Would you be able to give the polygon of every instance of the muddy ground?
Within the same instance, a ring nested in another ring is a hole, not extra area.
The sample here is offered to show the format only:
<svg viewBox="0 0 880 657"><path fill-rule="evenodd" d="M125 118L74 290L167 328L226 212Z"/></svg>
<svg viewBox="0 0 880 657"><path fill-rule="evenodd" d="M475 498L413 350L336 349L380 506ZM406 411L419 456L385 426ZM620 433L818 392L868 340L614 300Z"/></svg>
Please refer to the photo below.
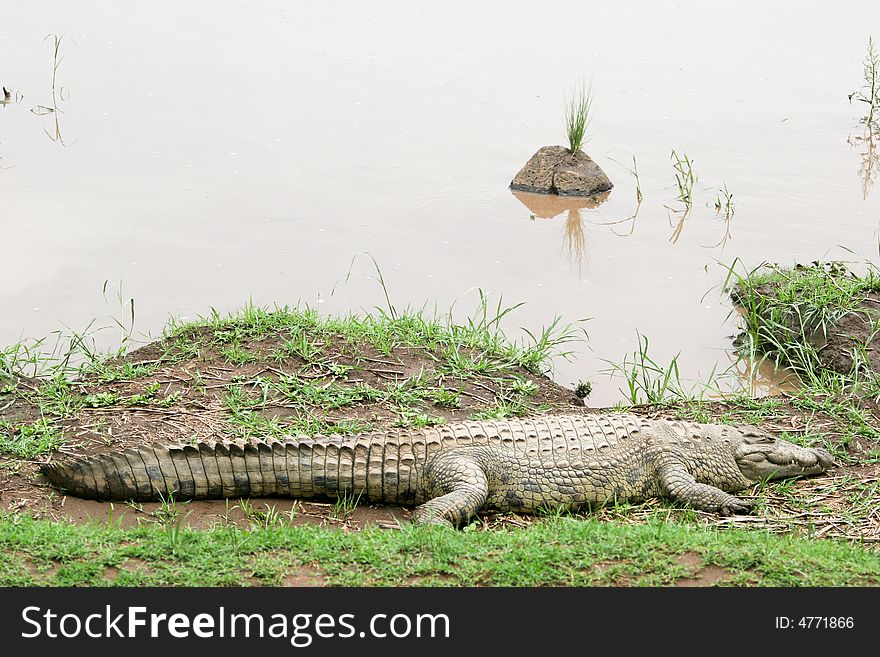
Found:
<svg viewBox="0 0 880 657"><path fill-rule="evenodd" d="M107 375L92 374L72 382L61 405L77 408L72 414L50 420L64 435L64 445L55 452L30 460L0 455L0 508L27 512L38 518L66 519L81 523L112 517L127 526L162 515L161 503L132 504L95 502L64 495L53 489L38 472L39 464L71 454L86 455L150 444L182 444L195 440L216 441L248 437L248 429L234 419L229 400L230 388L240 389L247 398L247 427L265 419L277 427L315 425L318 429L350 431L355 428L379 430L425 422L457 422L512 402L519 411L584 410L584 403L573 392L519 366L462 379L443 373L438 355L419 348L396 347L391 355L381 353L368 344L353 346L338 338L326 345L319 360L307 360L294 354L278 359L279 340L273 337L239 343L235 348L253 357L252 363L232 364L220 344L203 345L196 355L181 358L174 341L166 340L142 347L106 364L105 371L118 372L128 365L155 369L150 374L107 382ZM188 525L203 528L222 522L248 523L247 516L274 508L295 523L317 523L356 528L368 524L395 526L409 517L410 509L360 506L340 517L332 503L253 498L243 511L241 500L190 501L177 504ZM25 425L39 421L52 397L42 379L19 379L19 393L0 414L0 427ZM276 397L262 402L267 384L285 379L312 386L312 392L331 385L352 389L351 398L332 400L329 406ZM409 383L415 379L410 399L421 397L415 405L404 406L390 401L359 400L358 390L400 388L406 396ZM455 405L434 402L419 391L456 391ZM523 396L511 391L512 384L530 380L533 392ZM265 429L258 426L251 435L259 436Z"/></svg>
<svg viewBox="0 0 880 657"><path fill-rule="evenodd" d="M438 355L419 348L396 348L387 355L366 344L352 345L340 339L327 342L321 359L307 360L295 354L279 358L276 338L264 338L243 342L237 346L253 357L248 363L233 364L218 344L205 343L193 353L183 354L168 340L145 346L72 383L64 394L48 395L45 380L20 379L16 393L0 413L0 427L34 423L46 412L47 399L56 399L58 415L50 420L63 434L64 444L56 451L30 459L0 455L0 507L42 518L89 522L111 518L124 526L180 519L191 527L204 528L230 523L245 527L280 515L291 524L312 523L355 531L370 524L393 529L410 518L411 509L385 506L365 506L341 510L338 504L284 499L263 499L178 502L171 507L158 503L130 504L94 502L67 496L50 487L38 473L39 464L71 454L90 454L147 444L185 443L194 440L228 440L246 436L261 419L280 427L308 424L345 430L362 427L378 430L417 422L460 421L479 413L505 408L516 413L581 413L604 412L589 408L574 392L518 366L484 374L469 372L464 379L444 373ZM758 528L840 538L874 544L880 543L880 503L853 514L853 499L864 499L880 487L880 448L874 439L850 431L848 421L823 408L821 399L812 404L781 397L770 402L771 410L757 414L749 404L719 402L637 407L633 411L657 417L686 417L703 421L716 419L757 424L777 433L822 435L843 457L840 466L822 476L798 481L780 492L772 487L744 492L767 502L755 515L726 518L671 507L669 517L686 517L710 526ZM407 381L418 380L426 391L457 390L457 408L423 395L407 408L389 400L358 400L355 396L343 405L316 405L267 393L268 383L293 378L301 385L329 386L407 389ZM625 509L606 508L593 511L598 518L639 522L670 505L657 499ZM533 517L489 512L481 515L482 527L523 526L535 521ZM251 407L236 417L228 398L234 387ZM114 379L126 364L153 371L131 378ZM877 406L865 401L864 412L874 426L880 426ZM516 382L531 381L531 392L513 395L510 387Z"/></svg>

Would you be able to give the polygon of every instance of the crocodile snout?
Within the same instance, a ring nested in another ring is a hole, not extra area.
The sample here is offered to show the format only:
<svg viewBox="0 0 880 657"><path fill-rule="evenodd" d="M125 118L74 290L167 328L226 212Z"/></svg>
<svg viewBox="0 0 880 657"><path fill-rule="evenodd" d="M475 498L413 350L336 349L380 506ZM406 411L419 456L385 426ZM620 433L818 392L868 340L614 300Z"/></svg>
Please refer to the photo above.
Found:
<svg viewBox="0 0 880 657"><path fill-rule="evenodd" d="M795 451L791 446L786 446L786 449L779 451L770 451L765 455L768 461L775 465L801 467L805 469L814 469L818 468L824 470L835 465L833 458L827 450L819 448L802 448Z"/></svg>
<svg viewBox="0 0 880 657"><path fill-rule="evenodd" d="M824 449L816 448L814 451L818 459L820 465L825 469L832 467L837 465L834 460L830 453Z"/></svg>
<svg viewBox="0 0 880 657"><path fill-rule="evenodd" d="M748 479L755 481L807 475L820 474L836 464L831 455L826 449L802 447L780 439L759 436L747 436L739 448L736 458L741 471Z"/></svg>

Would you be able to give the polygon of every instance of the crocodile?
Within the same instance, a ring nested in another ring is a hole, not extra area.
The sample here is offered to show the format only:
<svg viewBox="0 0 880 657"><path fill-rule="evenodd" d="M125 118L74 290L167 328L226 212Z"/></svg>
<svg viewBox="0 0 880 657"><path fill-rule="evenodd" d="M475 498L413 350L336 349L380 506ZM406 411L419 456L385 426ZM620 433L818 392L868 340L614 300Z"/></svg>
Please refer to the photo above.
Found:
<svg viewBox="0 0 880 657"><path fill-rule="evenodd" d="M75 496L100 500L156 501L174 494L179 499L214 499L248 497L355 498L372 503L417 505L412 518L418 524L461 525L485 508L528 513L544 508L585 508L616 501L637 501L663 496L696 509L725 515L750 512L753 503L730 494L767 479L819 474L834 464L826 450L799 446L754 427L651 419L623 413L594 415L550 415L514 420L454 423L427 428L337 436L299 436L261 441L142 447L84 457L72 457L43 464L41 471L51 484Z"/></svg>

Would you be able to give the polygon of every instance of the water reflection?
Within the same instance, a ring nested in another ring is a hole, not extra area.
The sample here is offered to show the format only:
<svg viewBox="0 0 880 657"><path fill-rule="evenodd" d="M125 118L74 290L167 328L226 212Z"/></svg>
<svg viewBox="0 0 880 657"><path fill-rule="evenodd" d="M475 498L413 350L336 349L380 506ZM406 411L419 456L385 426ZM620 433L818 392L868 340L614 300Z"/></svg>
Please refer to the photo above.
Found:
<svg viewBox="0 0 880 657"><path fill-rule="evenodd" d="M3 85L2 90L2 98L0 98L0 106L4 106L11 104L20 102L22 100L23 96L18 92L13 89L10 89Z"/></svg>
<svg viewBox="0 0 880 657"><path fill-rule="evenodd" d="M609 222L597 222L593 225L609 226L612 233L621 237L626 237L632 235L634 230L635 225L641 206L641 198L639 198L633 214L623 219ZM612 226L625 226L628 224L629 228L626 232L621 232Z"/></svg>
<svg viewBox="0 0 880 657"><path fill-rule="evenodd" d="M875 182L880 165L880 157L877 150L878 133L872 124L868 123L863 135L850 136L847 140L852 147L865 150L860 152L861 162L858 174L862 184L862 190L863 200L866 200L869 193Z"/></svg>
<svg viewBox="0 0 880 657"><path fill-rule="evenodd" d="M751 397L771 396L796 393L798 389L798 377L794 372L787 368L778 365L770 359L765 357L758 357L752 358L734 353L730 353L732 368L735 372L740 384Z"/></svg>
<svg viewBox="0 0 880 657"><path fill-rule="evenodd" d="M716 218L720 218L723 222L724 232L720 241L714 244L706 245L701 245L705 248L719 248L723 251L728 241L732 238L731 229L731 221L735 213L735 206L733 202L733 194L729 192L725 183L723 188L718 190L718 194L714 206L716 214Z"/></svg>
<svg viewBox="0 0 880 657"><path fill-rule="evenodd" d="M563 239L563 247L572 261L576 262L579 269L582 265L587 245L587 236L581 210L596 208L607 200L610 192L605 192L588 197L572 196L562 196L514 191L511 193L530 210L532 218L552 219L566 212Z"/></svg>
<svg viewBox="0 0 880 657"><path fill-rule="evenodd" d="M665 206L668 211L668 216L669 226L674 229L670 236L669 241L673 243L677 242L681 235L686 221L690 214L692 206L689 203L684 210L678 210ZM673 217L673 215L678 215L677 222Z"/></svg>
<svg viewBox="0 0 880 657"><path fill-rule="evenodd" d="M723 224L724 232L720 241L714 244L702 245L705 248L720 248L722 253L728 241L732 238L731 229L731 224L732 214L728 214L723 217Z"/></svg>
<svg viewBox="0 0 880 657"><path fill-rule="evenodd" d="M0 107L4 107L7 105L20 102L22 96L18 92L8 88L6 86L2 86L2 98L0 98ZM0 169L5 169L10 167L0 166ZM0 154L0 160L4 159L3 158L2 154Z"/></svg>
<svg viewBox="0 0 880 657"><path fill-rule="evenodd" d="M732 219L735 213L735 209L732 199L733 195L729 193L726 187L719 189L718 194L714 203L715 218L722 220L723 233L719 241L713 244L702 244L702 248L719 248L723 251L728 241L732 239L731 226ZM669 226L673 229L668 241L675 243L679 240L688 219L691 215L693 204L688 202L684 208L675 208L665 205ZM706 207L711 207L708 202Z"/></svg>
<svg viewBox="0 0 880 657"><path fill-rule="evenodd" d="M52 98L51 105L38 105L30 110L37 116L51 115L53 119L52 132L44 126L43 130L52 141L59 143L63 146L67 146L63 138L59 118L62 111L59 107L59 101L65 102L69 97L69 91L64 87L57 84L57 73L63 58L61 54L61 46L64 36L52 34L45 37L44 42L50 39L53 46L53 62L51 94Z"/></svg>

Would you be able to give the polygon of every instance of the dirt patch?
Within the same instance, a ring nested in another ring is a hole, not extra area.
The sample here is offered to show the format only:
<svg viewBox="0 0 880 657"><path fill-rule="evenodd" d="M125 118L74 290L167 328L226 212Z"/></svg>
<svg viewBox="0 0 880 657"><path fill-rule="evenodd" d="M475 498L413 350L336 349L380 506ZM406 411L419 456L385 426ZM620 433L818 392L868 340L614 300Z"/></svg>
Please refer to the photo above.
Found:
<svg viewBox="0 0 880 657"><path fill-rule="evenodd" d="M580 574L586 575L600 583L599 585L606 586L633 586L634 579L631 575L624 571L631 563L626 560L602 560L595 562L588 567L581 568L577 569Z"/></svg>
<svg viewBox="0 0 880 657"><path fill-rule="evenodd" d="M452 583L456 581L454 577L444 573L437 573L427 577L416 575L411 575L405 578L401 586L419 587L420 586L438 586L437 582Z"/></svg>
<svg viewBox="0 0 880 657"><path fill-rule="evenodd" d="M874 372L880 374L880 340L877 329L880 324L880 294L872 292L860 304L858 309L845 315L824 331L816 331L812 338L817 348L820 362L823 367L844 374L852 372L856 364L865 365Z"/></svg>
<svg viewBox="0 0 880 657"><path fill-rule="evenodd" d="M689 552L684 554L675 556L675 561L681 566L690 571L694 571L692 575L674 580L674 587L702 587L715 586L724 583L732 578L734 575L725 569L712 565L704 565L701 557L695 553Z"/></svg>
<svg viewBox="0 0 880 657"><path fill-rule="evenodd" d="M304 564L284 575L281 581L281 586L288 587L322 587L327 585L326 579L323 573L313 564Z"/></svg>
<svg viewBox="0 0 880 657"><path fill-rule="evenodd" d="M29 574L40 580L51 580L61 568L61 562L54 560L49 561L47 565L38 566L29 560L24 560L24 565Z"/></svg>

